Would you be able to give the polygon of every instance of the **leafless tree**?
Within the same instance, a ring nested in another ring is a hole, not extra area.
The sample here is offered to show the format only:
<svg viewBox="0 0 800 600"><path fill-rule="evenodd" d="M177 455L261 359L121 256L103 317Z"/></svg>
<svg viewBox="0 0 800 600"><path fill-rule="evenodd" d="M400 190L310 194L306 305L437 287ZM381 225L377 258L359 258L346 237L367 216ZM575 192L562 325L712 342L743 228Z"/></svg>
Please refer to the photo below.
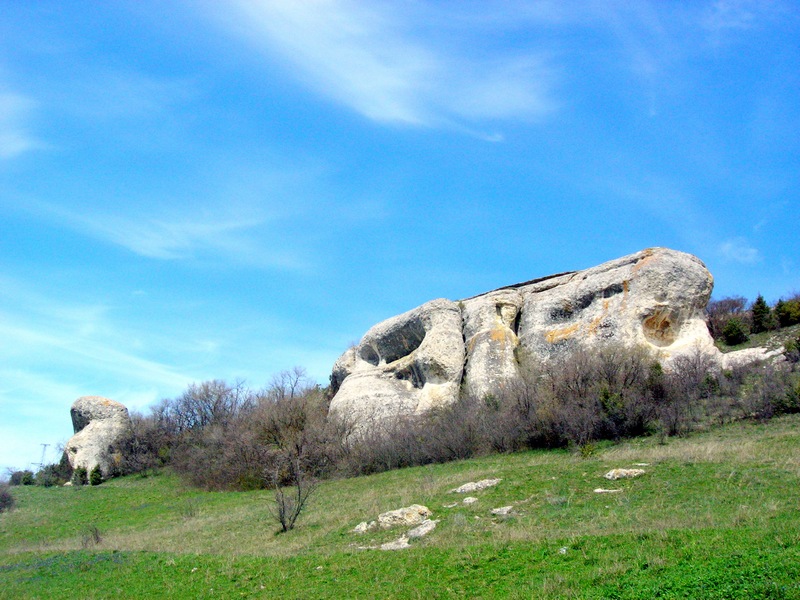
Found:
<svg viewBox="0 0 800 600"><path fill-rule="evenodd" d="M279 523L283 532L293 529L297 520L307 504L308 500L317 488L318 480L305 471L299 456L285 456L283 460L279 461L275 467L274 474L274 488L275 492L274 499L275 504L271 514Z"/></svg>

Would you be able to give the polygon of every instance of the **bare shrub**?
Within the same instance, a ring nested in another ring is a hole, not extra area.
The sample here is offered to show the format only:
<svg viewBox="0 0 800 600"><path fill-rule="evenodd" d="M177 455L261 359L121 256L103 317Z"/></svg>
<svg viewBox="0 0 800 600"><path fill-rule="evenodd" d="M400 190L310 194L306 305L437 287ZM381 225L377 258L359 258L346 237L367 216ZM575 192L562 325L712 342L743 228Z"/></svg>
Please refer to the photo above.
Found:
<svg viewBox="0 0 800 600"><path fill-rule="evenodd" d="M318 484L318 480L305 471L299 456L285 456L275 465L274 486L275 490L273 516L279 523L283 532L293 529L297 520L307 504L308 500L316 489Z"/></svg>
<svg viewBox="0 0 800 600"><path fill-rule="evenodd" d="M186 434L172 452L171 464L176 471L187 479L195 486L210 490L238 489L245 490L266 487L267 481L264 475L264 466L269 457L264 447L260 444L246 422L243 420L236 423L229 423L228 426L214 425Z"/></svg>
<svg viewBox="0 0 800 600"><path fill-rule="evenodd" d="M11 492L9 484L4 482L0 484L0 513L9 511L13 508L15 504L15 500Z"/></svg>
<svg viewBox="0 0 800 600"><path fill-rule="evenodd" d="M423 418L414 416L398 415L394 417L377 420L371 424L361 426L348 437L339 467L342 473L349 476L365 475L429 462L424 448L421 444L418 433L425 428L420 422Z"/></svg>
<svg viewBox="0 0 800 600"><path fill-rule="evenodd" d="M241 380L231 385L219 379L198 384L191 384L184 394L173 403L170 417L174 420L174 424L177 432L199 429L213 424L225 426L238 415L248 410L254 399Z"/></svg>
<svg viewBox="0 0 800 600"><path fill-rule="evenodd" d="M489 423L500 409L499 399L492 396L480 399L470 396L466 396L453 404L433 410L422 422L418 423L418 437L422 443L425 454L425 462L445 462L464 459L486 453L490 448Z"/></svg>
<svg viewBox="0 0 800 600"><path fill-rule="evenodd" d="M89 525L83 530L81 544L84 549L99 545L102 541L102 536L99 528L95 525Z"/></svg>
<svg viewBox="0 0 800 600"><path fill-rule="evenodd" d="M525 370L523 384L517 392L517 406L524 421L529 444L551 446L574 445L580 448L596 439L639 435L647 431L655 414L655 399L650 373L651 357L641 350L609 345L594 352L579 350L556 362L552 361Z"/></svg>
<svg viewBox="0 0 800 600"><path fill-rule="evenodd" d="M749 322L749 312L746 310L748 302L746 298L739 296L728 297L717 300L713 299L708 303L706 310L708 328L714 340L723 338L723 331L730 319L735 318L739 319L746 326Z"/></svg>
<svg viewBox="0 0 800 600"><path fill-rule="evenodd" d="M673 362L669 371L665 376L665 395L657 410L661 433L665 435L683 435L694 427L701 409L701 400L706 400L713 396L718 389L716 369L712 358L698 348L692 353L677 357Z"/></svg>
<svg viewBox="0 0 800 600"><path fill-rule="evenodd" d="M275 477L292 472L286 470L286 460L294 462L303 474L314 478L330 475L336 468L342 445L337 424L327 421L328 399L324 392L306 377L302 369L297 368L277 375L268 388L258 393L247 393L248 402L239 404L235 414L180 433L171 450L171 465L193 484L208 489L256 489L291 483L293 475L288 479Z"/></svg>
<svg viewBox="0 0 800 600"><path fill-rule="evenodd" d="M774 365L764 365L758 374L753 375L744 392L740 397L743 410L747 417L762 421L781 414L800 412L800 387L796 377L790 369Z"/></svg>

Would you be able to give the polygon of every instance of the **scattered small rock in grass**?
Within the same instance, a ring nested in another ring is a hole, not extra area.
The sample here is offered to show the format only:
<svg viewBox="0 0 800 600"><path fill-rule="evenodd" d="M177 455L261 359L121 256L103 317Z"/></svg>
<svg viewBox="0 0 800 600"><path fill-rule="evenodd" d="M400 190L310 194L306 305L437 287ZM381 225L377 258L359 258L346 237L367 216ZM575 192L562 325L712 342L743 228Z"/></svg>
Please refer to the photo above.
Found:
<svg viewBox="0 0 800 600"><path fill-rule="evenodd" d="M513 510L513 506L508 505L510 506L506 506L492 509L491 512L492 515L501 516L506 516L510 514Z"/></svg>
<svg viewBox="0 0 800 600"><path fill-rule="evenodd" d="M472 504L478 501L479 500L475 497L467 497L462 500L463 504Z"/></svg>
<svg viewBox="0 0 800 600"><path fill-rule="evenodd" d="M618 489L609 489L597 488L593 490L593 492L599 494L610 494L622 492L622 490Z"/></svg>
<svg viewBox="0 0 800 600"><path fill-rule="evenodd" d="M565 555L567 552L567 547L561 547L558 552L560 553L558 554Z"/></svg>
<svg viewBox="0 0 800 600"><path fill-rule="evenodd" d="M443 508L453 508L459 505L458 504L457 502L456 502L448 504L444 505L443 504Z"/></svg>
<svg viewBox="0 0 800 600"><path fill-rule="evenodd" d="M438 522L438 520L433 520L427 519L418 526L414 528L407 532L407 537L412 538L418 538L423 537L435 529Z"/></svg>
<svg viewBox="0 0 800 600"><path fill-rule="evenodd" d="M398 539L394 541L385 543L380 546L380 550L399 550L409 548L408 537L403 536Z"/></svg>
<svg viewBox="0 0 800 600"><path fill-rule="evenodd" d="M495 479L487 479L474 482L470 482L463 485L450 491L452 493L469 493L482 490L497 485L501 481L500 477Z"/></svg>
<svg viewBox="0 0 800 600"><path fill-rule="evenodd" d="M649 463L634 463L634 466L641 467L649 466L651 464Z"/></svg>
<svg viewBox="0 0 800 600"><path fill-rule="evenodd" d="M361 534L365 533L374 529L377 527L376 521L372 521L368 522L365 521L360 523L352 530L354 533Z"/></svg>
<svg viewBox="0 0 800 600"><path fill-rule="evenodd" d="M616 480L626 478L633 478L645 474L645 471L641 469L625 469L620 468L616 469L613 469L604 475L604 478L611 480Z"/></svg>

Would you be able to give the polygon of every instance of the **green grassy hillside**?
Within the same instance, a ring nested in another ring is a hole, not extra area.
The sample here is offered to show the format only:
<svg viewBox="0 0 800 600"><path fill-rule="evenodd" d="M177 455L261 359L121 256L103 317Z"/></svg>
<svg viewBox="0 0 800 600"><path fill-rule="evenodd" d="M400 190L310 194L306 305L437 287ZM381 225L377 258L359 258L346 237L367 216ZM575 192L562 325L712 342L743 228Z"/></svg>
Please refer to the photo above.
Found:
<svg viewBox="0 0 800 600"><path fill-rule="evenodd" d="M775 350L785 346L788 342L796 340L800 337L800 325L794 325L788 327L749 335L749 339L744 343L732 346L727 345L723 340L717 340L714 344L723 352L727 352L756 347L764 347L770 350Z"/></svg>
<svg viewBox="0 0 800 600"><path fill-rule="evenodd" d="M0 515L0 598L205 598L218 597L349 598L544 597L607 598L800 598L800 415L761 424L742 423L660 444L655 438L604 446L589 458L562 451L536 451L384 473L374 476L322 483L295 530L280 535L270 513L271 494L264 492L202 492L187 488L171 474L116 479L97 487L69 488L14 487L17 509ZM350 531L359 522L413 502L427 505L440 522L433 532L400 552L363 549L398 537L403 530L356 535ZM500 485L474 494L479 502L466 506L449 490L465 482L490 477L502 477ZM636 479L610 483L601 477L608 469L642 463L646 474ZM491 508L514 505L511 516L492 517ZM594 488L623 490L614 494L593 493Z"/></svg>

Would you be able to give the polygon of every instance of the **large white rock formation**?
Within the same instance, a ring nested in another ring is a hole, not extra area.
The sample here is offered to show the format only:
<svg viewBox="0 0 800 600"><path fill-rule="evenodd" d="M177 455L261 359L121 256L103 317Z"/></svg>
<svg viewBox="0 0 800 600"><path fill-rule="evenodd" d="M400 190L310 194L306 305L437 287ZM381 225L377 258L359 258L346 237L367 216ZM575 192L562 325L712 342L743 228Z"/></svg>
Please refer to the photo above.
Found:
<svg viewBox="0 0 800 600"><path fill-rule="evenodd" d="M713 287L713 278L701 261L692 255L664 248L651 248L583 271L564 273L503 288L458 302L438 299L371 327L357 346L348 350L337 360L330 379L335 393L330 410L364 424L393 415L418 413L455 401L464 391L482 396L500 392L520 379L520 360L549 361L578 348L592 348L609 342L648 349L667 364L681 355L701 351L720 359L705 323L704 312Z"/></svg>
<svg viewBox="0 0 800 600"><path fill-rule="evenodd" d="M120 459L119 448L132 434L131 421L126 407L118 402L98 396L83 396L74 402L70 411L75 434L68 442L66 448L67 456L72 468L83 467L89 472L98 464L105 478L110 474Z"/></svg>

